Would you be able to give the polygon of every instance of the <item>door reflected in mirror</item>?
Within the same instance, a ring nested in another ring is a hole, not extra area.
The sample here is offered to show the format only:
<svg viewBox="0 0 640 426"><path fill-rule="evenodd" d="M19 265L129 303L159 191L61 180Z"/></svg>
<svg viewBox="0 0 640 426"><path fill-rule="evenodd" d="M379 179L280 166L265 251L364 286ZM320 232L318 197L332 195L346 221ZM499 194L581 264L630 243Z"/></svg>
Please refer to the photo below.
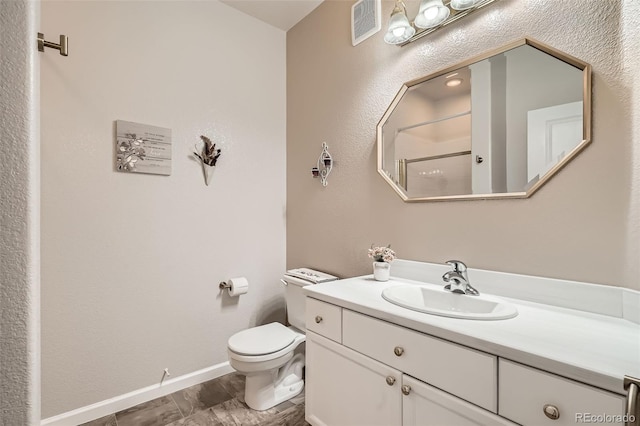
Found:
<svg viewBox="0 0 640 426"><path fill-rule="evenodd" d="M462 199L504 197L527 198L590 142L590 69L589 65L542 44L526 39L443 71L405 84L392 103L378 125L378 171L405 201L436 201Z"/></svg>

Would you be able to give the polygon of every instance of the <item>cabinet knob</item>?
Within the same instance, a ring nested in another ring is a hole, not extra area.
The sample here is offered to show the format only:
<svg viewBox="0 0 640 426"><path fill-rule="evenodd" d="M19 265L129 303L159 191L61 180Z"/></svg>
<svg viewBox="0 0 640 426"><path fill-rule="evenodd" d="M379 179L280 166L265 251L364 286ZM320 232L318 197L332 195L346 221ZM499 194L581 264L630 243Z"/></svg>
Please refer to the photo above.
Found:
<svg viewBox="0 0 640 426"><path fill-rule="evenodd" d="M318 315L318 316L315 317L315 322L319 324L321 321L322 323L323 318L322 317Z"/></svg>
<svg viewBox="0 0 640 426"><path fill-rule="evenodd" d="M387 376L386 378L386 382L389 386L393 386L395 384L396 380L393 376Z"/></svg>
<svg viewBox="0 0 640 426"><path fill-rule="evenodd" d="M397 346L394 349L394 354L399 357L403 355L404 351L405 350L401 347Z"/></svg>
<svg viewBox="0 0 640 426"><path fill-rule="evenodd" d="M543 407L543 411L546 417L550 419L555 420L559 419L560 415L559 409L555 406L550 404L545 404Z"/></svg>
<svg viewBox="0 0 640 426"><path fill-rule="evenodd" d="M409 395L411 391L411 387L408 385L403 385L401 388L402 393L405 395Z"/></svg>

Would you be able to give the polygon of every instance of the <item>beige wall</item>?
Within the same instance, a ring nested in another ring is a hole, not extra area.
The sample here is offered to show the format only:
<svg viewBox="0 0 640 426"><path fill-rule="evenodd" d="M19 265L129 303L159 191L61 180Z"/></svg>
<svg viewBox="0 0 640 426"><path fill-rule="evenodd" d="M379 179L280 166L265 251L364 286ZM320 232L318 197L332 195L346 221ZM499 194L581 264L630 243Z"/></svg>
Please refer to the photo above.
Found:
<svg viewBox="0 0 640 426"><path fill-rule="evenodd" d="M372 244L391 244L401 258L441 263L450 258L462 259L471 267L639 288L638 230L640 222L637 75L638 2L606 0L567 0L550 2L539 0L502 0L467 19L404 48L383 44L381 32L353 48L350 42L350 1L326 1L287 34L287 266L308 265L344 276L367 274L372 270L365 250ZM403 83L524 37L537 39L593 65L593 143L530 199L405 204L376 172L375 125ZM319 154L322 140L327 142L336 164L325 189L309 173ZM383 27L394 4L386 0L383 4Z"/></svg>
<svg viewBox="0 0 640 426"><path fill-rule="evenodd" d="M164 368L169 368L173 378L227 361L226 342L231 334L269 319L283 319L284 303L279 279L285 267L285 33L217 2L68 2L45 1L42 5L42 31L51 39L64 32L70 37L70 57L63 58L51 51L42 57L42 413L45 418L159 383ZM168 177L114 172L114 120L119 119L171 128L173 139L173 174ZM188 157L202 133L222 145L223 152L209 187L205 186L200 165ZM249 293L237 299L220 298L218 282L236 276L246 276L250 283Z"/></svg>

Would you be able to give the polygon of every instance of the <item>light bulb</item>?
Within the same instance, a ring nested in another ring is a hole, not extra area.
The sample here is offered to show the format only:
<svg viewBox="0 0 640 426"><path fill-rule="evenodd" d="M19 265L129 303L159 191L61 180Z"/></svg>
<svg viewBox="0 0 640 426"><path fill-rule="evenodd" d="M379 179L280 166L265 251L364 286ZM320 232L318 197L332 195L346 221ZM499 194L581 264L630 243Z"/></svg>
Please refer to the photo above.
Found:
<svg viewBox="0 0 640 426"><path fill-rule="evenodd" d="M423 12L424 15L427 20L432 20L437 17L439 10L437 9L439 8L434 6L427 9Z"/></svg>
<svg viewBox="0 0 640 426"><path fill-rule="evenodd" d="M401 27L400 27L393 29L392 32L395 37L401 37L405 32L405 28Z"/></svg>

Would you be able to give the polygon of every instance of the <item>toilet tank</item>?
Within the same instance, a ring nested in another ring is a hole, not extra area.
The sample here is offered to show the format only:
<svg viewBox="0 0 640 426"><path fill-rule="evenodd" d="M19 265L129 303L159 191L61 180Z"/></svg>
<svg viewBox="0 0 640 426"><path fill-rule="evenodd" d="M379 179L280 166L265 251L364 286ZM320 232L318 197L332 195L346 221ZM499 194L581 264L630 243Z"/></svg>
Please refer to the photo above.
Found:
<svg viewBox="0 0 640 426"><path fill-rule="evenodd" d="M305 268L300 268L287 271L282 280L285 285L285 295L288 323L302 331L306 331L305 322L305 295L302 288L307 285L311 285L322 282L337 280L337 277L320 272Z"/></svg>

